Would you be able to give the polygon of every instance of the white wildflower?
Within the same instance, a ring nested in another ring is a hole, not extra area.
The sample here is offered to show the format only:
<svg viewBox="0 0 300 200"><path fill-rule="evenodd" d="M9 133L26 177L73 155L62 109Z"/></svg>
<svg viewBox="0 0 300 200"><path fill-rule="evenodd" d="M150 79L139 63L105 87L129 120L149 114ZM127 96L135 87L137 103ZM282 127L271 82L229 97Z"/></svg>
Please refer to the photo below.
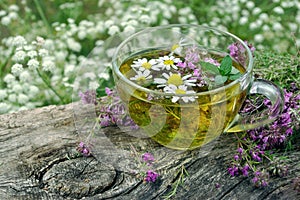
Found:
<svg viewBox="0 0 300 200"><path fill-rule="evenodd" d="M11 73L16 76L20 76L19 75L23 70L23 65L18 63L14 64L11 68Z"/></svg>
<svg viewBox="0 0 300 200"><path fill-rule="evenodd" d="M128 25L124 27L124 33L133 34L135 32L135 28L131 25Z"/></svg>
<svg viewBox="0 0 300 200"><path fill-rule="evenodd" d="M22 93L21 92L18 96L18 99L17 100L19 104L24 104L28 102L29 100L28 96Z"/></svg>
<svg viewBox="0 0 300 200"><path fill-rule="evenodd" d="M132 19L128 21L127 20L127 24L133 26L138 26L138 24L139 24L137 20L133 19Z"/></svg>
<svg viewBox="0 0 300 200"><path fill-rule="evenodd" d="M107 22L106 20L104 24L105 28L107 28L111 27L114 23L112 20L107 20Z"/></svg>
<svg viewBox="0 0 300 200"><path fill-rule="evenodd" d="M298 25L295 23L289 23L288 25L291 31L296 32L298 28Z"/></svg>
<svg viewBox="0 0 300 200"><path fill-rule="evenodd" d="M270 27L269 26L265 24L264 26L263 24L262 30L265 31L269 31L270 29Z"/></svg>
<svg viewBox="0 0 300 200"><path fill-rule="evenodd" d="M27 70L25 72L25 70L22 72L21 73L19 76L21 82L25 82L29 81L32 77L31 76Z"/></svg>
<svg viewBox="0 0 300 200"><path fill-rule="evenodd" d="M67 45L69 49L73 51L78 52L81 50L81 44L76 41L72 38L68 38L66 42L67 42Z"/></svg>
<svg viewBox="0 0 300 200"><path fill-rule="evenodd" d="M267 21L269 18L268 14L266 13L262 13L259 15L259 19L261 19L263 21Z"/></svg>
<svg viewBox="0 0 300 200"><path fill-rule="evenodd" d="M22 50L17 50L19 51L16 51L13 57L13 60L19 62L24 61L25 57L26 59L27 54Z"/></svg>
<svg viewBox="0 0 300 200"><path fill-rule="evenodd" d="M258 24L255 22L251 22L249 26L250 29L253 30L259 28Z"/></svg>
<svg viewBox="0 0 300 200"><path fill-rule="evenodd" d="M272 27L274 31L279 31L283 29L282 25L278 22L275 22Z"/></svg>
<svg viewBox="0 0 300 200"><path fill-rule="evenodd" d="M273 11L278 14L284 14L284 11L282 7L278 6L274 8Z"/></svg>
<svg viewBox="0 0 300 200"><path fill-rule="evenodd" d="M241 11L242 16L247 17L248 17L250 13L249 12L248 10L244 9Z"/></svg>
<svg viewBox="0 0 300 200"><path fill-rule="evenodd" d="M28 57L33 58L37 56L37 51L33 50L29 51L28 50L27 55Z"/></svg>
<svg viewBox="0 0 300 200"><path fill-rule="evenodd" d="M53 50L54 51L56 47L55 46L54 41L50 39L46 39L45 41L44 39L43 46L44 48L48 50Z"/></svg>
<svg viewBox="0 0 300 200"><path fill-rule="evenodd" d="M258 7L255 7L252 11L253 16L254 15L259 15L257 14L261 13L262 10Z"/></svg>
<svg viewBox="0 0 300 200"><path fill-rule="evenodd" d="M12 91L15 93L20 93L24 90L23 89L21 85L17 83L18 84L14 84L12 88Z"/></svg>
<svg viewBox="0 0 300 200"><path fill-rule="evenodd" d="M249 9L253 9L255 5L253 1L249 1L246 3L246 7Z"/></svg>
<svg viewBox="0 0 300 200"><path fill-rule="evenodd" d="M11 20L9 16L5 16L1 18L1 24L5 26L8 26L11 22Z"/></svg>
<svg viewBox="0 0 300 200"><path fill-rule="evenodd" d="M10 107L7 103L3 102L0 102L0 114L2 114L7 113L10 108Z"/></svg>
<svg viewBox="0 0 300 200"><path fill-rule="evenodd" d="M19 7L15 4L11 4L13 5L10 5L8 9L11 11L19 11Z"/></svg>
<svg viewBox="0 0 300 200"><path fill-rule="evenodd" d="M120 32L120 30L118 26L114 25L110 27L108 31L109 36L110 35L113 35L119 32Z"/></svg>
<svg viewBox="0 0 300 200"><path fill-rule="evenodd" d="M13 46L20 47L26 45L27 43L26 39L22 36L17 36L13 38L12 44Z"/></svg>
<svg viewBox="0 0 300 200"><path fill-rule="evenodd" d="M71 64L67 64L64 69L64 74L65 76L69 76L73 74L74 74L75 65Z"/></svg>
<svg viewBox="0 0 300 200"><path fill-rule="evenodd" d="M5 10L0 10L0 17L5 16L7 13Z"/></svg>
<svg viewBox="0 0 300 200"><path fill-rule="evenodd" d="M30 98L32 98L36 96L39 92L39 88L33 85L32 85L28 87L30 88L29 89L27 94L28 94Z"/></svg>
<svg viewBox="0 0 300 200"><path fill-rule="evenodd" d="M24 49L27 53L35 48L33 45L30 44L28 45L29 44L23 46L23 51Z"/></svg>
<svg viewBox="0 0 300 200"><path fill-rule="evenodd" d="M8 101L11 102L16 102L17 100L17 95L13 93L14 94L10 94L8 97Z"/></svg>
<svg viewBox="0 0 300 200"><path fill-rule="evenodd" d="M191 90L187 90L187 86L183 85L176 86L171 84L172 85L169 85L164 88L164 92L174 94L179 95L181 96L173 96L172 98L172 102L174 103L181 99L186 103L190 101L192 102L195 101L195 96L188 96L191 94L195 94L196 92ZM187 94L187 96L182 96L185 94Z"/></svg>
<svg viewBox="0 0 300 200"><path fill-rule="evenodd" d="M149 24L151 23L151 18L147 15L143 15L142 16L141 15L139 19L142 23Z"/></svg>
<svg viewBox="0 0 300 200"><path fill-rule="evenodd" d="M264 39L263 35L261 34L256 34L254 37L254 41L258 43L261 43Z"/></svg>
<svg viewBox="0 0 300 200"><path fill-rule="evenodd" d="M56 60L61 61L65 61L67 59L68 53L67 51L55 51L54 53Z"/></svg>
<svg viewBox="0 0 300 200"><path fill-rule="evenodd" d="M7 82L5 83L10 84L14 82L15 82L16 79L15 76L14 76L11 74L7 74L6 76L5 74L4 80L3 78L4 82Z"/></svg>
<svg viewBox="0 0 300 200"><path fill-rule="evenodd" d="M7 96L7 91L3 89L1 89L0 92L0 99L1 101L5 99L8 95Z"/></svg>
<svg viewBox="0 0 300 200"><path fill-rule="evenodd" d="M44 61L43 59L42 66L43 71L46 71L53 72L55 68L55 63L51 60L49 59L45 59Z"/></svg>
<svg viewBox="0 0 300 200"><path fill-rule="evenodd" d="M14 20L18 19L18 14L15 12L10 12L8 15L8 17L12 20Z"/></svg>
<svg viewBox="0 0 300 200"><path fill-rule="evenodd" d="M78 31L77 35L80 40L82 40L86 38L87 34L86 30L82 30Z"/></svg>
<svg viewBox="0 0 300 200"><path fill-rule="evenodd" d="M174 74L171 72L168 74L164 73L161 75L165 78L154 78L154 83L158 84L157 88L158 87L164 87L168 85L173 85L177 86L182 85L195 86L196 79L188 79L193 75L189 74L182 77L181 78L181 74Z"/></svg>
<svg viewBox="0 0 300 200"><path fill-rule="evenodd" d="M95 90L99 87L99 83L97 81L93 81L89 83L89 89L91 90Z"/></svg>
<svg viewBox="0 0 300 200"><path fill-rule="evenodd" d="M239 21L240 24L243 25L247 23L248 21L248 17L241 17Z"/></svg>
<svg viewBox="0 0 300 200"><path fill-rule="evenodd" d="M38 51L38 55L42 57L47 56L49 53L47 49L41 48L43 49L39 49Z"/></svg>
<svg viewBox="0 0 300 200"><path fill-rule="evenodd" d="M39 64L41 64L35 59L30 59L27 63L28 67L30 70L34 70L38 68L39 68Z"/></svg>

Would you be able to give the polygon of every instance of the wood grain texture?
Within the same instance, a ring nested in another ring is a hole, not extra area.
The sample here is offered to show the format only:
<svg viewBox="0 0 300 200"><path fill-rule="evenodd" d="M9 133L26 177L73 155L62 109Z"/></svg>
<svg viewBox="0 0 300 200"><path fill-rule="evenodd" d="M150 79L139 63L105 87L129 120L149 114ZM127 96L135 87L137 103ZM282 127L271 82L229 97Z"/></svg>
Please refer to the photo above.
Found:
<svg viewBox="0 0 300 200"><path fill-rule="evenodd" d="M180 178L177 174L183 165L189 174L184 179L184 183L179 187L173 199L299 199L299 195L293 188L291 184L292 179L300 175L300 143L298 138L296 148L288 153L289 161L289 174L283 178L273 178L269 186L263 189L257 189L251 183L251 178L241 177L230 177L226 171L232 155L236 148L236 144L233 135L222 135L216 140L202 148L191 151L175 151L164 148L149 139L133 137L129 130L116 127L108 127L103 129L95 142L94 153L96 157L81 157L75 149L79 141L83 139L84 135L80 134L74 124L74 118L80 124L73 112L73 107L79 104L71 104L63 106L50 106L29 111L24 111L11 114L0 115L0 199L52 199L56 200L65 199L163 199L171 190L171 186ZM157 160L153 165L160 176L158 182L146 184L137 173L141 168L138 158L141 153L149 150L154 154ZM80 126L81 133L88 130L91 124L83 120ZM79 117L90 116L90 110L84 108L76 111L80 113ZM216 184L221 185L217 189Z"/></svg>

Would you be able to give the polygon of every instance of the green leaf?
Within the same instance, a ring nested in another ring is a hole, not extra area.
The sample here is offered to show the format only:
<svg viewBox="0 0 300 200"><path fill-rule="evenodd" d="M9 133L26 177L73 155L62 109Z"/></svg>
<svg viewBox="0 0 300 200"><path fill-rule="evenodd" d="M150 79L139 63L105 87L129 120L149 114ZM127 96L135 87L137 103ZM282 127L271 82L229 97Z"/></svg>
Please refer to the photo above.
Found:
<svg viewBox="0 0 300 200"><path fill-rule="evenodd" d="M232 80L236 80L242 76L242 75L239 71L238 73L231 75L230 75L229 79Z"/></svg>
<svg viewBox="0 0 300 200"><path fill-rule="evenodd" d="M200 61L200 63L202 70L206 72L214 75L218 75L220 74L219 70L217 66L212 64L208 62Z"/></svg>
<svg viewBox="0 0 300 200"><path fill-rule="evenodd" d="M240 71L234 67L232 67L232 69L230 73L231 74L235 74L240 73Z"/></svg>
<svg viewBox="0 0 300 200"><path fill-rule="evenodd" d="M222 84L226 82L228 78L227 76L217 75L215 78L215 83L218 85Z"/></svg>
<svg viewBox="0 0 300 200"><path fill-rule="evenodd" d="M220 71L221 75L226 76L228 76L230 73L232 69L232 60L230 56L228 55L224 57L221 63L220 67Z"/></svg>

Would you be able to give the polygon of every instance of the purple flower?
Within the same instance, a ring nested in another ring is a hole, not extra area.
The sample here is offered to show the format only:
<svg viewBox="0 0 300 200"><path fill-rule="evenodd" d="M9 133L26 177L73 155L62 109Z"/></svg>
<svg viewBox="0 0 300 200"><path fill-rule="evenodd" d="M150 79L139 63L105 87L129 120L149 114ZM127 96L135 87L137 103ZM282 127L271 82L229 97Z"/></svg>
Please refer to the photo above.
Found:
<svg viewBox="0 0 300 200"><path fill-rule="evenodd" d="M246 165L242 168L241 172L242 171L243 176L247 177L248 175L249 166L247 165Z"/></svg>
<svg viewBox="0 0 300 200"><path fill-rule="evenodd" d="M257 152L252 152L252 158L257 161L260 162L261 162L261 158L259 157Z"/></svg>
<svg viewBox="0 0 300 200"><path fill-rule="evenodd" d="M145 181L149 183L149 182L153 182L154 183L157 179L159 175L159 174L154 171L150 170L149 169L146 173L146 175L144 179Z"/></svg>
<svg viewBox="0 0 300 200"><path fill-rule="evenodd" d="M241 154L243 153L243 148L239 147L237 150L238 153Z"/></svg>
<svg viewBox="0 0 300 200"><path fill-rule="evenodd" d="M186 68L187 66L186 62L179 62L175 65L181 68Z"/></svg>
<svg viewBox="0 0 300 200"><path fill-rule="evenodd" d="M234 166L228 168L228 171L231 176L237 176L238 174L238 167L234 165Z"/></svg>
<svg viewBox="0 0 300 200"><path fill-rule="evenodd" d="M109 88L107 87L105 88L105 92L108 96L112 96L114 92Z"/></svg>
<svg viewBox="0 0 300 200"><path fill-rule="evenodd" d="M244 46L241 43L237 42L228 46L228 50L230 51L230 56L243 65L247 64L245 62L247 57L246 56L246 50ZM249 47L252 54L254 53L255 49L253 46L246 41L245 40L245 44Z"/></svg>
<svg viewBox="0 0 300 200"><path fill-rule="evenodd" d="M300 126L296 124L297 120L292 120L298 117L296 113L291 111L297 109L300 107L300 101L299 103L300 96L299 94L295 94L284 89L284 96L285 102L283 111L281 115L274 122L267 126L258 128L251 130L247 131L250 139L260 145L260 150L268 150L273 148L282 146L286 141L288 137L293 134L293 127L297 127ZM249 101L245 101L246 105L242 111L242 113L247 113L253 109L254 110L259 109L253 104L249 103ZM266 99L262 102L267 108L271 108L271 102ZM294 85L293 91L296 92L296 86ZM258 159L258 158L254 155Z"/></svg>
<svg viewBox="0 0 300 200"><path fill-rule="evenodd" d="M264 171L260 172L261 171L256 171L254 174L254 179L253 177L252 182L256 187L261 187L259 186L266 187L268 185L269 175L269 173Z"/></svg>
<svg viewBox="0 0 300 200"><path fill-rule="evenodd" d="M92 90L87 90L87 91L83 93L80 90L79 94L78 94L81 99L81 101L85 104L95 104L96 102L96 92Z"/></svg>
<svg viewBox="0 0 300 200"><path fill-rule="evenodd" d="M234 160L237 160L235 161L239 160L239 155L235 155L234 158Z"/></svg>
<svg viewBox="0 0 300 200"><path fill-rule="evenodd" d="M116 91L105 87L105 91L107 95L97 99L96 106L97 104L96 110L97 108L96 113L98 114L100 121L100 122L101 127L106 127L111 125L128 126L132 128L132 130L136 130L139 128L130 117L130 116L126 114L125 109L126 111L125 106L122 102Z"/></svg>
<svg viewBox="0 0 300 200"><path fill-rule="evenodd" d="M204 61L212 64L216 66L220 66L220 63L216 60L212 58L204 58Z"/></svg>
<svg viewBox="0 0 300 200"><path fill-rule="evenodd" d="M142 160L148 164L152 164L154 161L155 160L153 155L152 154L147 152L148 153L144 153L142 156Z"/></svg>
<svg viewBox="0 0 300 200"><path fill-rule="evenodd" d="M87 145L83 142L80 142L77 148L77 151L81 153L82 155L87 157L90 156L91 156L91 152Z"/></svg>

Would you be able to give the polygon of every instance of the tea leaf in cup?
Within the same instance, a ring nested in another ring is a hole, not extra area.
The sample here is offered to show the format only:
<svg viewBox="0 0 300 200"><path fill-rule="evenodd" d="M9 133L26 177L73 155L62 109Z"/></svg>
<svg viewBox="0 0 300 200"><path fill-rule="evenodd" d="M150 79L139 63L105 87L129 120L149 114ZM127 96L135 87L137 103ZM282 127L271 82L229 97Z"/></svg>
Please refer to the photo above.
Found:
<svg viewBox="0 0 300 200"><path fill-rule="evenodd" d="M200 63L202 70L213 75L220 75L220 74L219 70L217 66L208 62L200 61Z"/></svg>
<svg viewBox="0 0 300 200"><path fill-rule="evenodd" d="M215 78L215 84L218 85L224 84L226 82L228 78L227 76L217 75Z"/></svg>
<svg viewBox="0 0 300 200"><path fill-rule="evenodd" d="M230 56L228 55L226 55L222 60L219 70L221 75L226 76L227 76L231 73L232 69L232 60Z"/></svg>

